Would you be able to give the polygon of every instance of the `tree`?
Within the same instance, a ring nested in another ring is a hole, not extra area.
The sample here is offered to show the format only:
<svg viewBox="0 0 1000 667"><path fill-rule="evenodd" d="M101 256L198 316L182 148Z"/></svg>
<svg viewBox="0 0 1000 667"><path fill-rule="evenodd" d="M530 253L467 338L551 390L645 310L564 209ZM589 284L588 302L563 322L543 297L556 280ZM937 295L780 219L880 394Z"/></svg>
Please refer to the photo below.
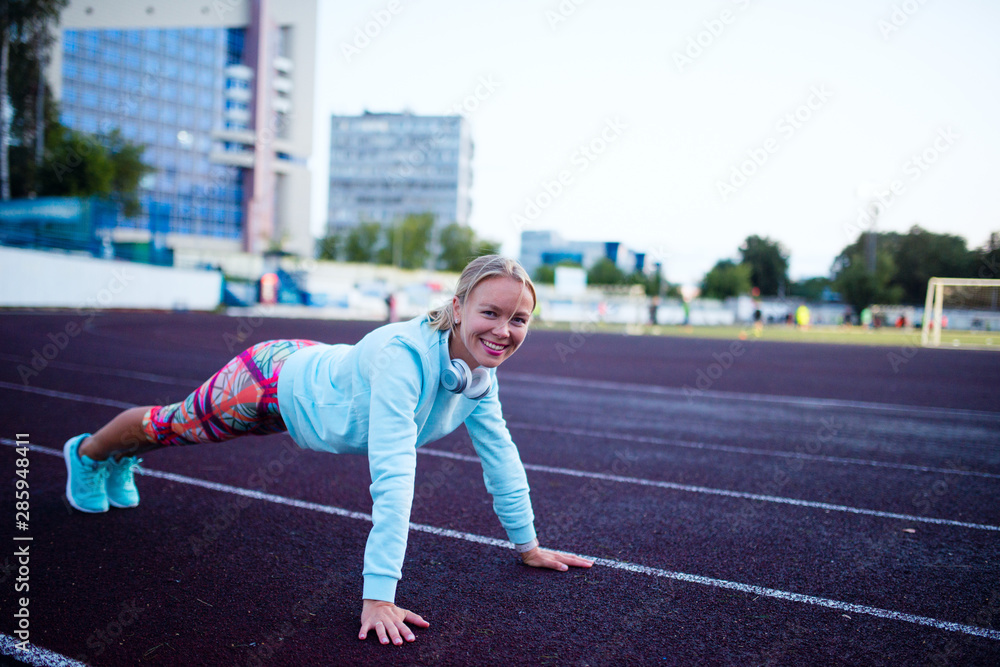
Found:
<svg viewBox="0 0 1000 667"><path fill-rule="evenodd" d="M982 279L995 279L1000 278L1000 232L994 232L983 246L975 251L975 277Z"/></svg>
<svg viewBox="0 0 1000 667"><path fill-rule="evenodd" d="M832 285L852 307L859 313L867 307L874 304L895 304L900 302L903 292L900 286L890 284L897 268L889 250L879 250L876 255L876 270L873 275L867 268L867 255L863 243L859 242L848 254L841 254L834 263L835 277Z"/></svg>
<svg viewBox="0 0 1000 667"><path fill-rule="evenodd" d="M815 277L790 283L787 292L788 297L798 297L810 301L820 301L825 291L832 286L832 282L829 278L823 277Z"/></svg>
<svg viewBox="0 0 1000 667"><path fill-rule="evenodd" d="M142 211L138 196L139 184L142 177L154 170L142 161L144 146L127 143L117 129L106 135L92 135L68 128L58 123L53 123L46 135L45 157L37 175L37 193L46 196L100 197L120 204L126 217L134 217Z"/></svg>
<svg viewBox="0 0 1000 667"><path fill-rule="evenodd" d="M344 248L346 241L346 234L341 231L336 229L331 231L324 237L318 240L317 245L317 258L323 260L337 260L344 252Z"/></svg>
<svg viewBox="0 0 1000 667"><path fill-rule="evenodd" d="M443 227L439 235L439 244L441 248L437 263L439 269L447 271L461 272L470 260L480 256L498 253L500 244L478 238L474 231L468 226L453 223Z"/></svg>
<svg viewBox="0 0 1000 667"><path fill-rule="evenodd" d="M48 26L57 20L62 9L68 4L68 0L8 0L0 4L0 100L9 99L15 116L7 119L7 105L0 103L0 199L7 200L11 197L11 183L10 146L15 143L21 146L37 146L32 159L37 166L41 161L41 135L44 127L45 89L43 72L45 60L52 41Z"/></svg>
<svg viewBox="0 0 1000 667"><path fill-rule="evenodd" d="M706 274L702 282L701 289L702 296L709 298L724 299L729 297L742 295L750 292L752 284L750 279L751 269L749 264L737 264L731 260L726 259L718 261L714 267Z"/></svg>
<svg viewBox="0 0 1000 667"><path fill-rule="evenodd" d="M739 249L741 254L743 264L749 265L751 286L759 288L761 296L773 296L777 295L781 286L788 284L788 265L789 255L780 243L771 240L767 237L762 238L756 235L747 237Z"/></svg>
<svg viewBox="0 0 1000 667"><path fill-rule="evenodd" d="M860 292L874 294L872 303L904 303L919 305L924 303L929 278L934 276L953 277L976 277L979 271L978 254L967 249L965 240L959 236L933 233L914 225L905 235L895 232L878 233L875 238L878 256L884 255L891 260L889 264L879 264L877 271L877 279ZM860 277L863 269L867 270L867 245L870 241L869 234L864 233L853 243L844 248L834 264L835 282L838 275L847 269L858 274L850 276L849 281L857 290L863 282ZM838 286L839 291L850 301ZM886 291L890 287L899 289Z"/></svg>
<svg viewBox="0 0 1000 667"><path fill-rule="evenodd" d="M119 202L126 217L135 217L141 213L141 206L138 195L140 183L144 176L156 170L142 161L145 145L133 144L125 140L119 130L116 128L102 138L102 142L107 148L112 165L112 187L111 198Z"/></svg>
<svg viewBox="0 0 1000 667"><path fill-rule="evenodd" d="M966 249L966 240L956 235L931 233L915 225L907 234L899 237L893 253L896 270L892 283L901 287L903 291L902 300L908 304L924 304L929 279L936 276L945 277L975 277L975 254Z"/></svg>
<svg viewBox="0 0 1000 667"><path fill-rule="evenodd" d="M610 259L605 257L600 259L592 265L587 274L587 282L591 285L619 285L625 283L625 273Z"/></svg>
<svg viewBox="0 0 1000 667"><path fill-rule="evenodd" d="M344 248L344 257L346 261L370 263L375 261L378 242L381 232L381 225L376 222L361 222L347 232Z"/></svg>
<svg viewBox="0 0 1000 667"><path fill-rule="evenodd" d="M381 264L390 264L410 269L423 268L430 256L430 243L434 220L433 214L428 213L416 215L410 214L403 219L383 228L383 234L384 242L377 254L377 261Z"/></svg>

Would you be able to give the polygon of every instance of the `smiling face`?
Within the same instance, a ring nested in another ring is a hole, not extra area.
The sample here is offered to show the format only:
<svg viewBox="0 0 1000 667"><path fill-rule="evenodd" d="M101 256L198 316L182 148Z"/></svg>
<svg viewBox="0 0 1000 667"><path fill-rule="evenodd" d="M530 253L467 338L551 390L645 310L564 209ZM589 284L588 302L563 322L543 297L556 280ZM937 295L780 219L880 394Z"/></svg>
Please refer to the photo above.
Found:
<svg viewBox="0 0 1000 667"><path fill-rule="evenodd" d="M528 287L517 280L506 276L499 276L483 280L471 291L463 304L457 297L453 298L453 320L459 324L453 328L449 348L451 358L462 359L473 369L479 366L495 368L514 353L526 336L531 312L534 307L534 300Z"/></svg>

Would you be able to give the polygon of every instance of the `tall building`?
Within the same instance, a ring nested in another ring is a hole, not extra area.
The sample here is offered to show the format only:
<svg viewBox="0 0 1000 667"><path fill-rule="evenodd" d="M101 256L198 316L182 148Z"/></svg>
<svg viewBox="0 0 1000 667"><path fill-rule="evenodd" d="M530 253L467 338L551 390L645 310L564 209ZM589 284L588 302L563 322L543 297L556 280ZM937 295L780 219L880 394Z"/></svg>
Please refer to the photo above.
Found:
<svg viewBox="0 0 1000 667"><path fill-rule="evenodd" d="M60 19L60 33L49 68L49 82L60 105L61 121L69 127L91 133L105 133L118 128L126 140L146 145L144 160L156 169L141 184L142 215L134 219L118 219L111 232L116 241L150 241L170 247L259 252L274 246L311 257L314 244L310 231L310 175L306 164L312 152L317 0L223 0L211 3L204 0L71 0Z"/></svg>
<svg viewBox="0 0 1000 667"><path fill-rule="evenodd" d="M333 116L331 130L330 175L328 214L328 225L331 230L355 225L363 221L390 223L411 214L433 213L437 227L452 223L467 224L471 203L469 192L472 178L471 163L473 148L467 121L461 116L420 116L407 113L366 113L360 116Z"/></svg>

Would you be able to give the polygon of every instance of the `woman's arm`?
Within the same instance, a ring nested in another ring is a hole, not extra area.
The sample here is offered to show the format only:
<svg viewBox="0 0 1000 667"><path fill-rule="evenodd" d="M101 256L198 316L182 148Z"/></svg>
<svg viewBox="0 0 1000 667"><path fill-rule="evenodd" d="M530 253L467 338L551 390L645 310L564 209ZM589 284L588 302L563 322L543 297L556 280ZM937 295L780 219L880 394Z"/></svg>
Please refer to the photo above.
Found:
<svg viewBox="0 0 1000 667"><path fill-rule="evenodd" d="M523 562L527 565L565 571L570 567L592 567L593 561L576 556L540 549L536 538L526 475L516 447L513 442L503 418L496 386L488 396L482 399L465 423L482 464L487 488L494 498L494 509L508 533L509 538L517 545Z"/></svg>

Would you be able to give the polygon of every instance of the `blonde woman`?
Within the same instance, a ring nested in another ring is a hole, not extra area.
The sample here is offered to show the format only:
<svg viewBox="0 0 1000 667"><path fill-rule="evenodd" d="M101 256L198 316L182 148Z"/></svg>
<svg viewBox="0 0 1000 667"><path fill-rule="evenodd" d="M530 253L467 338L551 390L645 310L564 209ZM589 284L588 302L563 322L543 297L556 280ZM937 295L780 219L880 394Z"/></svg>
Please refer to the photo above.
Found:
<svg viewBox="0 0 1000 667"><path fill-rule="evenodd" d="M95 433L75 436L64 444L68 501L83 512L105 512L110 507L135 507L140 501L133 477L138 455L158 448L228 440L241 435L287 432L300 447L335 453L366 453L370 462L373 524L365 550L360 640L373 630L382 644L399 644L416 639L409 626L429 627L421 615L394 605L405 553L416 466L416 448L443 437L465 423L480 458L488 491L493 495L495 512L526 565L565 571L569 566L590 567L593 561L541 549L538 545L525 471L502 416L495 371L524 341L536 302L534 286L522 267L512 260L492 255L474 259L464 270L451 303L413 320L379 327L354 345L329 345L306 340L278 340L256 344L235 358L179 404L129 408Z"/></svg>

